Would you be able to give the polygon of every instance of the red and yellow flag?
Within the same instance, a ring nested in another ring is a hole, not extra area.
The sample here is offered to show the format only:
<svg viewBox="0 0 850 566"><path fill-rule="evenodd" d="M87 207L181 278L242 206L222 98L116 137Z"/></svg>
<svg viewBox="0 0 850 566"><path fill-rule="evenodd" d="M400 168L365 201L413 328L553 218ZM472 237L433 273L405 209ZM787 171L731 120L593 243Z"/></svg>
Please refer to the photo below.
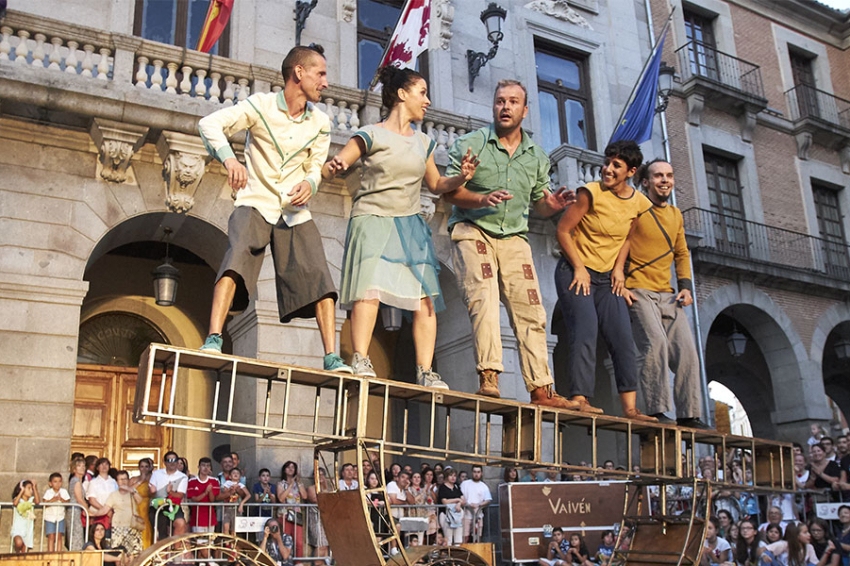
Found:
<svg viewBox="0 0 850 566"><path fill-rule="evenodd" d="M234 0L210 0L210 4L199 38L198 44L196 50L203 52L209 52L218 40L227 25L233 6Z"/></svg>

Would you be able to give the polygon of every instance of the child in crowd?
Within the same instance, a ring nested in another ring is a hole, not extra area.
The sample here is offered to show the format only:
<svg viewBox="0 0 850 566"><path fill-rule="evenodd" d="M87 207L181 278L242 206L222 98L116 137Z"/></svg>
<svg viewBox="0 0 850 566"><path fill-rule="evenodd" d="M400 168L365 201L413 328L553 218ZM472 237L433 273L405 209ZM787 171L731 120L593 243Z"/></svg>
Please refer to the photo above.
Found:
<svg viewBox="0 0 850 566"><path fill-rule="evenodd" d="M226 505L222 511L222 532L225 534L230 534L235 523L235 516L243 514L244 504L251 499L251 494L241 482L242 473L240 469L235 467L230 471L228 479L224 483L222 487L222 491L229 491L226 502L232 505Z"/></svg>
<svg viewBox="0 0 850 566"><path fill-rule="evenodd" d="M65 507L61 504L70 503L70 495L67 490L63 488L63 481L61 473L55 472L49 476L49 486L43 497L43 504L57 504L46 506L43 514L45 535L47 535L47 552L58 552L64 550L64 536L66 531L65 520Z"/></svg>
<svg viewBox="0 0 850 566"><path fill-rule="evenodd" d="M615 540L615 536L612 530L607 530L603 532L600 545L599 545L598 550L595 556L595 561L602 566L606 566L610 563L614 550Z"/></svg>
<svg viewBox="0 0 850 566"><path fill-rule="evenodd" d="M28 553L33 547L33 537L35 513L35 506L41 503L40 498L35 481L23 480L14 487L12 495L13 511L13 518L10 536L13 541L13 545L15 553Z"/></svg>
<svg viewBox="0 0 850 566"><path fill-rule="evenodd" d="M277 502L275 487L270 484L271 475L270 471L266 468L262 468L259 473L259 479L254 485L252 491L254 495L254 502L259 503L273 504ZM267 517L272 517L272 506L262 506L260 509L260 516Z"/></svg>
<svg viewBox="0 0 850 566"><path fill-rule="evenodd" d="M568 553L569 549L569 544L564 538L563 530L559 527L554 527L552 535L552 539L549 544L545 557L539 559L538 564L541 566L567 566L569 563Z"/></svg>
<svg viewBox="0 0 850 566"><path fill-rule="evenodd" d="M589 553L583 538L580 534L574 533L569 536L569 545L567 551L567 564L571 564L579 566L592 566L592 564L589 560Z"/></svg>

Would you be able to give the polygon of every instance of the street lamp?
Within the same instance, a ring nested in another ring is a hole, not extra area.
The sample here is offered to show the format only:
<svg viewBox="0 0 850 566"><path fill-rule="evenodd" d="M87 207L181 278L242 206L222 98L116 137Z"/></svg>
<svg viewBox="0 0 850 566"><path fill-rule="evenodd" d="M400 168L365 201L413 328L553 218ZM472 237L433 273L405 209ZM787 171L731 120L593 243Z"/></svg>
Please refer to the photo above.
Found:
<svg viewBox="0 0 850 566"><path fill-rule="evenodd" d="M727 338L726 342L731 355L736 358L742 356L745 352L747 341L747 336L739 331L736 325L733 324L733 331Z"/></svg>
<svg viewBox="0 0 850 566"><path fill-rule="evenodd" d="M850 359L850 342L847 338L841 337L836 341L834 345L834 349L836 356L839 360L845 360Z"/></svg>
<svg viewBox="0 0 850 566"><path fill-rule="evenodd" d="M172 306L175 302L180 273L178 269L171 265L171 259L169 256L169 241L172 230L169 228L164 228L164 237L166 244L166 256L163 264L157 267L152 273L154 288L155 303L159 306Z"/></svg>
<svg viewBox="0 0 850 566"><path fill-rule="evenodd" d="M296 28L295 41L296 46L300 46L301 42L301 34L305 26L307 19L314 8L316 7L318 0L296 0L295 15Z"/></svg>
<svg viewBox="0 0 850 566"><path fill-rule="evenodd" d="M503 37L502 26L506 16L507 11L493 2L491 2L485 10L481 12L480 19L485 26L487 31L487 38L491 42L492 46L488 53L478 52L471 50L467 50L467 55L469 79L469 88L470 92L474 91L474 80L479 74L484 65L496 55L499 44Z"/></svg>
<svg viewBox="0 0 850 566"><path fill-rule="evenodd" d="M671 94L673 86L673 80L675 73L675 68L666 64L663 60L659 68L658 85L658 105L655 110L656 113L664 112L667 108L670 94Z"/></svg>

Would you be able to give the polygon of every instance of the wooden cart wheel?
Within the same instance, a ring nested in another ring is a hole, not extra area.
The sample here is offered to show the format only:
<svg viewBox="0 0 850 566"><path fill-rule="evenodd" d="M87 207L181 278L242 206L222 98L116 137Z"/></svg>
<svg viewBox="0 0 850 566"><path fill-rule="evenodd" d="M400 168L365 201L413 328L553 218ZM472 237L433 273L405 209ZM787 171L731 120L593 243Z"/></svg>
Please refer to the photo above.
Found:
<svg viewBox="0 0 850 566"><path fill-rule="evenodd" d="M410 564L430 566L487 566L488 562L473 551L460 547L449 547L423 546L408 548L406 552L409 562L405 562L401 556L397 555L387 562L387 566L393 566L405 564Z"/></svg>
<svg viewBox="0 0 850 566"><path fill-rule="evenodd" d="M194 533L163 539L147 549L132 562L131 566L163 566L180 562L195 564L201 562L224 565L237 564L243 565L276 566L275 562L262 550L251 542L234 536L217 533Z"/></svg>

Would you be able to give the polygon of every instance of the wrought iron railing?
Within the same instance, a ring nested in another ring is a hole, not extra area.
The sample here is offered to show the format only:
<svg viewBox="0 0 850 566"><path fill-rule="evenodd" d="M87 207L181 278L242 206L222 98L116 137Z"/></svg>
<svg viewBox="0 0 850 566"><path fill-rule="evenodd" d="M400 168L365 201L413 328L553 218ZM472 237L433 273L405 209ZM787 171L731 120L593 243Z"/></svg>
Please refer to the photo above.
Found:
<svg viewBox="0 0 850 566"><path fill-rule="evenodd" d="M843 128L850 129L850 101L840 98L809 85L800 84L785 92L791 119L795 121L807 118L815 118Z"/></svg>
<svg viewBox="0 0 850 566"><path fill-rule="evenodd" d="M749 62L719 51L713 47L697 41L691 41L677 49L679 68L683 83L694 77L702 77L756 98L764 98L764 90L759 66Z"/></svg>
<svg viewBox="0 0 850 566"><path fill-rule="evenodd" d="M762 224L700 208L691 208L683 212L686 229L701 236L700 242L695 248L712 250L730 256L826 274L832 277L846 280L850 279L850 256L846 242L818 238L802 233Z"/></svg>

